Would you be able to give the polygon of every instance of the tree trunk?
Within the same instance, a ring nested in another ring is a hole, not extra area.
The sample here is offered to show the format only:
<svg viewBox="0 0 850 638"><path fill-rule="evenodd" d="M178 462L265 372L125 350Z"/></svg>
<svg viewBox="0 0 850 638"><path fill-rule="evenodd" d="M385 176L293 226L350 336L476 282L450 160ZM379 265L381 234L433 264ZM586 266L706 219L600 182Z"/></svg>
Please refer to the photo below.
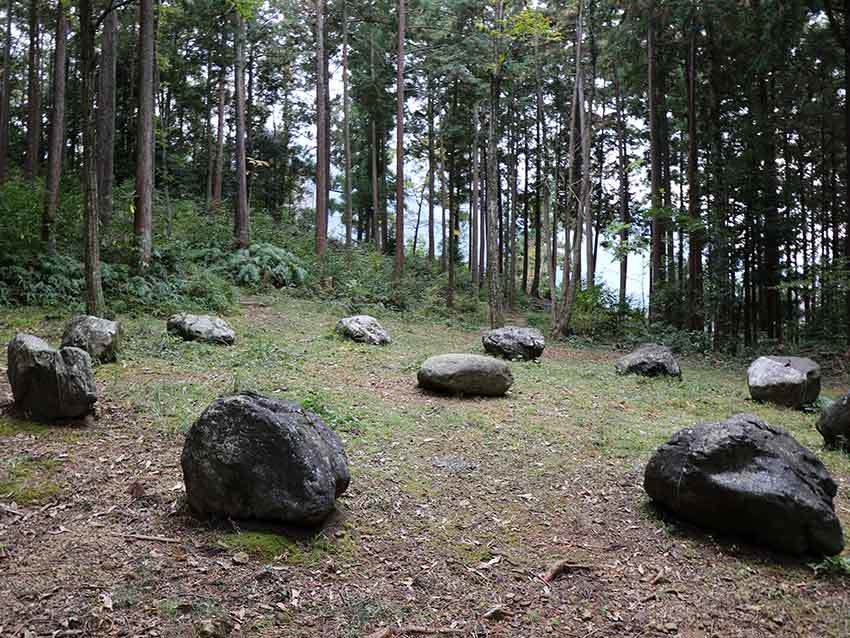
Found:
<svg viewBox="0 0 850 638"><path fill-rule="evenodd" d="M136 182L134 226L138 255L138 266L145 269L150 263L152 247L152 216L153 166L153 105L154 25L153 0L140 0L139 19L139 62L138 97L139 103L137 124L136 169Z"/></svg>
<svg viewBox="0 0 850 638"><path fill-rule="evenodd" d="M116 10L111 10L105 18L103 24L103 34L98 95L97 124L97 172L98 178L99 214L101 223L105 228L111 222L113 211L115 121L116 73L118 15Z"/></svg>
<svg viewBox="0 0 850 638"><path fill-rule="evenodd" d="M236 138L235 145L237 190L234 240L236 248L245 248L250 244L249 231L249 214L247 186L246 129L245 112L246 108L245 95L245 47L246 31L245 20L238 8L235 13L236 28L234 76L236 105Z"/></svg>
<svg viewBox="0 0 850 638"><path fill-rule="evenodd" d="M500 70L501 64L498 40L494 38L493 45L493 68L490 79L490 94L488 130L488 156L487 169L488 173L487 204L487 275L489 298L489 316L491 329L504 326L503 299L500 285L498 248L499 240L496 234L498 225L499 201L499 190L497 186L498 175L498 151L499 133L497 125L497 119L499 111L500 83ZM503 0L496 0L496 20L500 26L503 14Z"/></svg>
<svg viewBox="0 0 850 638"><path fill-rule="evenodd" d="M619 194L620 221L622 225L622 229L620 233L620 253L619 257L620 265L619 304L621 312L625 310L627 298L628 250L630 217L629 200L628 157L624 108L617 69L615 68L613 76L616 111L618 162Z"/></svg>
<svg viewBox="0 0 850 638"><path fill-rule="evenodd" d="M220 211L222 199L224 158L224 144L226 91L226 79L225 66L223 61L220 57L219 62L218 90L217 123L214 168L212 177L211 194L211 212L216 213ZM224 29L222 29L220 56L223 56L225 42Z"/></svg>
<svg viewBox="0 0 850 638"><path fill-rule="evenodd" d="M327 190L328 176L326 172L327 168L327 134L326 121L325 70L324 66L325 56L325 31L324 27L325 13L325 0L316 0L316 106L317 110L316 123L317 133L316 188L315 199L316 203L315 220L315 253L320 257L324 256L327 244Z"/></svg>
<svg viewBox="0 0 850 638"><path fill-rule="evenodd" d="M434 134L433 89L432 78L429 75L428 80L427 113L428 121L428 233L428 261L430 266L433 267L435 256L435 234L434 201L435 191L434 186L435 172L436 166L434 144Z"/></svg>
<svg viewBox="0 0 850 638"><path fill-rule="evenodd" d="M370 116L370 148L371 170L372 212L372 234L374 241L376 250L382 253L383 247L380 229L379 192L377 151L377 134L376 117L373 112ZM376 80L375 67L375 61L374 40L370 37L370 75L373 86Z"/></svg>
<svg viewBox="0 0 850 638"><path fill-rule="evenodd" d="M688 212L692 223L689 243L688 266L688 297L689 317L688 326L690 330L700 332L704 329L703 304L702 231L699 225L701 223L699 207L699 184L697 174L698 160L696 108L696 38L695 25L691 24L688 47L688 55L686 72L688 112Z"/></svg>
<svg viewBox="0 0 850 638"><path fill-rule="evenodd" d="M352 245L352 205L351 152L350 113L348 57L348 6L345 0L343 4L343 51L342 55L343 67L343 106L344 128L345 180L345 217L344 221L346 230L345 246L350 249Z"/></svg>
<svg viewBox="0 0 850 638"><path fill-rule="evenodd" d="M657 69L655 0L650 0L647 44L648 74L648 104L650 137L651 211L652 219L651 223L650 294L650 321L658 321L662 315L659 296L663 282L664 225L660 218L662 205L661 194L661 155L657 105Z"/></svg>
<svg viewBox="0 0 850 638"><path fill-rule="evenodd" d="M95 123L93 115L94 53L94 30L91 0L79 0L80 42L81 73L80 118L83 136L83 169L82 174L84 201L85 239L86 312L90 315L102 316L104 305L101 282L99 248L99 221L97 207L97 183L93 156L95 151Z"/></svg>
<svg viewBox="0 0 850 638"><path fill-rule="evenodd" d="M2 74L0 78L0 185L4 182L8 173L9 145L10 98L11 90L11 53L12 31L12 12L13 0L8 0L6 7L6 25L4 43Z"/></svg>
<svg viewBox="0 0 850 638"><path fill-rule="evenodd" d="M404 263L404 216L405 212L404 193L404 80L405 46L405 21L406 15L405 0L398 0L398 39L396 84L397 88L396 139L396 212L394 278L398 283L403 275Z"/></svg>
<svg viewBox="0 0 850 638"><path fill-rule="evenodd" d="M541 119L542 113L542 81L538 78L536 95L537 103L536 132L535 183L534 221L535 239L534 269L531 287L531 296L540 297L539 287L540 285L543 230L541 220L541 190L543 186L542 177L542 158L541 129L542 123ZM538 74L539 72L539 61L538 63Z"/></svg>
<svg viewBox="0 0 850 638"><path fill-rule="evenodd" d="M24 178L30 181L37 177L39 172L41 131L41 60L39 7L38 0L30 0L29 21L28 78L27 101L27 120L26 151L24 165Z"/></svg>
<svg viewBox="0 0 850 638"><path fill-rule="evenodd" d="M49 128L47 177L46 184L45 201L42 220L41 238L47 245L50 252L55 251L55 236L53 228L59 201L59 190L61 174L65 127L66 56L67 18L65 12L64 0L57 0L56 29L53 64L52 110Z"/></svg>
<svg viewBox="0 0 850 638"><path fill-rule="evenodd" d="M478 229L480 212L479 207L480 182L479 167L479 104L476 100L473 110L472 124L473 128L472 157L472 192L470 200L470 244L469 259L474 298L478 299L480 284L480 279L478 253L479 237Z"/></svg>

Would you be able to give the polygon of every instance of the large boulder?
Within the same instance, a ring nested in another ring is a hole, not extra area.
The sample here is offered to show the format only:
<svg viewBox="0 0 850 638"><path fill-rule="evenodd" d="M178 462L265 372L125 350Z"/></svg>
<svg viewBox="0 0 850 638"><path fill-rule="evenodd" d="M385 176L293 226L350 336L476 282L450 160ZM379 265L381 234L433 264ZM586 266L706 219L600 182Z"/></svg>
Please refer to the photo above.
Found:
<svg viewBox="0 0 850 638"><path fill-rule="evenodd" d="M315 525L325 519L335 506L335 499L347 489L350 480L347 459L340 439L318 416L293 403L250 393L244 393L221 398L212 403L192 426L185 440L181 461L189 505L198 513L216 517L253 518L297 525Z"/></svg>
<svg viewBox="0 0 850 638"><path fill-rule="evenodd" d="M650 343L641 346L636 350L618 360L614 366L618 374L635 374L649 377L668 376L681 378L681 369L670 348L662 345Z"/></svg>
<svg viewBox="0 0 850 638"><path fill-rule="evenodd" d="M116 361L121 338L121 327L118 322L87 315L81 315L75 317L66 325L61 343L61 347L75 347L87 351L92 360L106 363Z"/></svg>
<svg viewBox="0 0 850 638"><path fill-rule="evenodd" d="M545 340L543 334L534 328L509 326L488 331L482 338L482 342L485 349L490 354L510 359L533 360L538 358L542 355L545 345Z"/></svg>
<svg viewBox="0 0 850 638"><path fill-rule="evenodd" d="M177 335L187 341L198 341L215 344L232 345L235 341L235 332L225 320L207 315L196 315L184 313L172 315L167 321L167 329L169 333Z"/></svg>
<svg viewBox="0 0 850 638"><path fill-rule="evenodd" d="M354 341L374 345L384 345L390 343L391 340L389 334L374 317L366 315L357 315L341 319L336 326L336 331L341 335Z"/></svg>
<svg viewBox="0 0 850 638"><path fill-rule="evenodd" d="M761 356L750 365L747 373L748 387L752 399L797 409L817 401L821 388L821 377L820 368L817 363L808 358L780 356Z"/></svg>
<svg viewBox="0 0 850 638"><path fill-rule="evenodd" d="M423 363L418 373L418 383L423 388L447 393L492 396L503 396L514 382L510 367L503 361L491 357L469 354L445 354L431 357Z"/></svg>
<svg viewBox="0 0 850 638"><path fill-rule="evenodd" d="M782 429L771 426L755 416L742 413L719 423L701 423L678 432L654 453L645 469L644 488L652 499L692 523L724 532L738 534L778 550L799 554L834 555L842 551L844 543L840 524L832 502L838 488L819 459Z"/></svg>
<svg viewBox="0 0 850 638"><path fill-rule="evenodd" d="M9 343L7 349L7 373L15 402L34 418L47 421L80 418L90 413L98 397L93 379L91 360L87 352L79 348L65 347L55 350L40 338L31 335L18 333Z"/></svg>
<svg viewBox="0 0 850 638"><path fill-rule="evenodd" d="M822 413L817 422L816 427L823 437L826 445L830 447L841 448L850 451L850 392L828 406Z"/></svg>

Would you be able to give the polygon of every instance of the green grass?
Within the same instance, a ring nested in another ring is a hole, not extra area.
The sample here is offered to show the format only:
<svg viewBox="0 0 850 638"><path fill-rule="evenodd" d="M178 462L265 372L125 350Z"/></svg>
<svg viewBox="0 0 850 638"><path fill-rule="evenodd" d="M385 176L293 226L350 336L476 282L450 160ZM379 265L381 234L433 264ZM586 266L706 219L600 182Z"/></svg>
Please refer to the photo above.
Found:
<svg viewBox="0 0 850 638"><path fill-rule="evenodd" d="M331 540L321 534L305 539L294 539L284 535L265 531L246 531L223 535L220 540L222 544L235 551L243 551L254 557L267 561L280 561L291 565L312 566L320 563L324 558L331 556L349 559L355 547L352 538L347 534Z"/></svg>
<svg viewBox="0 0 850 638"><path fill-rule="evenodd" d="M7 460L0 466L0 495L9 494L12 500L20 504L37 504L42 503L57 495L60 491L60 486L54 479L61 465L61 461L54 459L31 459L18 457Z"/></svg>

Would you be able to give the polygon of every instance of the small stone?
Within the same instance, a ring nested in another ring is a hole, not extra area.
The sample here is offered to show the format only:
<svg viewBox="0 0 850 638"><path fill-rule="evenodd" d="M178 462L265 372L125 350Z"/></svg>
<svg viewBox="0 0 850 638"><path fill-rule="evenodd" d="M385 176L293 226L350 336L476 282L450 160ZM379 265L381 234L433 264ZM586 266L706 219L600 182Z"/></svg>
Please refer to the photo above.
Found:
<svg viewBox="0 0 850 638"><path fill-rule="evenodd" d="M232 559L235 564L243 565L249 563L249 555L245 552L239 552L234 555Z"/></svg>
<svg viewBox="0 0 850 638"><path fill-rule="evenodd" d="M541 332L533 328L509 326L488 331L482 338L482 342L485 349L489 354L509 359L532 360L539 358L543 353L545 346L545 339Z"/></svg>
<svg viewBox="0 0 850 638"><path fill-rule="evenodd" d="M207 315L196 315L184 313L172 315L167 321L167 331L180 337L187 341L197 341L216 344L231 345L235 342L235 332L225 320Z"/></svg>
<svg viewBox="0 0 850 638"><path fill-rule="evenodd" d="M336 331L342 336L357 342L366 343L372 345L384 345L389 344L391 340L388 332L375 318L368 315L356 315L341 319L336 326Z"/></svg>
<svg viewBox="0 0 850 638"><path fill-rule="evenodd" d="M669 376L681 379L681 369L670 348L662 345L649 343L642 345L636 350L618 360L615 365L616 372L623 375L634 374L649 377Z"/></svg>
<svg viewBox="0 0 850 638"><path fill-rule="evenodd" d="M423 363L417 375L420 387L430 390L449 393L490 396L503 396L513 383L513 376L509 367L504 361L486 356L467 354L446 354L431 357Z"/></svg>
<svg viewBox="0 0 850 638"><path fill-rule="evenodd" d="M116 361L122 333L121 325L117 322L89 315L75 316L66 326L61 341L61 347L75 347L86 351L94 361L105 363Z"/></svg>

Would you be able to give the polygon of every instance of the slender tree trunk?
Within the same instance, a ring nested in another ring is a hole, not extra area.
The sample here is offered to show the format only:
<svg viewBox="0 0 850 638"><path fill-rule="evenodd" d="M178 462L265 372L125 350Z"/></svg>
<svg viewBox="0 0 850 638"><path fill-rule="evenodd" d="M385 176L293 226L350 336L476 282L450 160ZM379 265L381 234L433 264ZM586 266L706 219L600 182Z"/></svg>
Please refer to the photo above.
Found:
<svg viewBox="0 0 850 638"><path fill-rule="evenodd" d="M382 237L380 229L378 166L377 156L378 150L376 117L373 112L370 117L371 190L372 194L372 234L376 248L379 252L383 252ZM370 37L370 75L373 86L376 80L375 61L374 40Z"/></svg>
<svg viewBox="0 0 850 638"><path fill-rule="evenodd" d="M501 60L498 39L494 38L493 45L493 68L490 79L490 111L488 121L488 158L487 169L488 173L487 204L488 213L487 226L487 275L489 298L489 316L491 328L503 327L504 323L503 298L500 285L497 229L499 209L499 190L496 183L499 178L498 146L499 136L497 121L499 110ZM503 14L503 0L496 0L496 20L500 26Z"/></svg>
<svg viewBox="0 0 850 638"><path fill-rule="evenodd" d="M225 119L225 109L227 93L225 68L224 63L220 60L218 86L217 127L216 138L214 170L212 178L211 209L212 213L218 213L221 209L223 185L224 151ZM222 33L222 49L224 44L224 37Z"/></svg>
<svg viewBox="0 0 850 638"><path fill-rule="evenodd" d="M152 247L152 220L153 162L153 115L154 17L153 0L140 0L139 19L139 49L140 55L139 66L138 95L139 103L137 124L136 173L136 197L134 221L134 232L136 239L138 255L138 265L145 269L150 263Z"/></svg>
<svg viewBox="0 0 850 638"><path fill-rule="evenodd" d="M10 98L11 90L11 53L12 31L12 12L13 0L7 0L6 9L6 24L4 40L2 75L0 79L0 185L4 182L8 173L9 145Z"/></svg>
<svg viewBox="0 0 850 638"><path fill-rule="evenodd" d="M326 121L325 70L324 66L325 56L325 30L324 26L325 16L325 0L316 0L316 84L317 90L316 105L317 109L316 126L317 151L316 170L315 252L320 257L324 256L327 244L327 192L328 176L326 172L327 168L327 134Z"/></svg>
<svg viewBox="0 0 850 638"><path fill-rule="evenodd" d="M659 320L662 315L658 296L660 295L663 277L664 229L660 218L662 202L661 197L661 156L657 107L657 80L656 19L655 0L650 0L649 5L648 43L647 48L648 70L648 100L650 140L651 203L652 211L651 233L650 320Z"/></svg>
<svg viewBox="0 0 850 638"><path fill-rule="evenodd" d="M235 12L236 30L234 78L235 83L236 113L236 139L235 146L237 191L234 241L237 248L245 248L250 244L249 231L249 218L247 172L246 141L245 50L246 29L245 20L238 8Z"/></svg>
<svg viewBox="0 0 850 638"><path fill-rule="evenodd" d="M687 71L688 131L688 212L693 225L689 241L688 270L688 281L689 329L701 332L704 328L703 303L702 235L700 225L699 196L699 184L697 174L698 155L696 109L696 36L695 25L691 24L689 37Z"/></svg>
<svg viewBox="0 0 850 638"><path fill-rule="evenodd" d="M428 224L428 261L430 266L433 267L435 256L435 234L434 201L435 191L434 186L436 163L435 157L434 142L433 86L432 80L429 74L428 81L427 112L428 122Z"/></svg>
<svg viewBox="0 0 850 638"><path fill-rule="evenodd" d="M80 42L81 73L82 77L80 99L80 118L83 135L83 169L82 174L84 201L85 237L86 312L90 315L99 316L103 314L104 305L100 269L99 242L99 221L97 207L97 183L93 156L95 151L95 123L93 115L94 79L94 32L91 0L79 0Z"/></svg>
<svg viewBox="0 0 850 638"><path fill-rule="evenodd" d="M50 252L55 251L55 236L53 228L59 201L59 194L65 127L66 50L67 22L64 0L57 0L56 31L53 63L54 69L52 99L52 110L49 128L47 176L45 199L42 221L41 238L47 245Z"/></svg>
<svg viewBox="0 0 850 638"><path fill-rule="evenodd" d="M523 135L524 146L523 149L524 160L523 221L523 263L522 286L523 294L529 294L528 282L529 266L529 251L530 247L529 232L529 150L527 133Z"/></svg>
<svg viewBox="0 0 850 638"><path fill-rule="evenodd" d="M616 109L618 160L619 194L620 220L622 227L620 234L620 253L619 257L620 265L619 302L621 310L625 310L627 297L628 251L630 215L629 202L628 159L626 131L623 102L617 69L615 69L613 75Z"/></svg>
<svg viewBox="0 0 850 638"><path fill-rule="evenodd" d="M351 249L352 243L352 194L350 112L349 85L348 52L348 4L344 0L343 5L343 51L342 55L343 65L343 107L344 129L345 179L345 209L346 247Z"/></svg>
<svg viewBox="0 0 850 638"><path fill-rule="evenodd" d="M101 223L105 228L111 222L113 211L115 121L116 73L118 15L116 10L111 10L105 18L103 24L103 34L98 93L97 126L97 163L99 210Z"/></svg>
<svg viewBox="0 0 850 638"><path fill-rule="evenodd" d="M539 290L541 273L543 234L541 219L541 191L543 187L542 166L542 146L541 142L542 112L542 80L538 79L536 96L537 100L536 135L535 182L534 227L535 231L535 244L534 269L531 287L531 294L534 298L540 296ZM538 61L538 76L539 74L539 59Z"/></svg>
<svg viewBox="0 0 850 638"><path fill-rule="evenodd" d="M479 169L479 105L476 100L473 110L472 174L472 192L470 200L470 244L469 259L474 298L478 299L480 279L478 253L479 237L478 229L480 212L479 207L480 182Z"/></svg>
<svg viewBox="0 0 850 638"><path fill-rule="evenodd" d="M396 215L394 277L397 282L401 280L404 267L404 216L405 212L404 193L404 78L405 56L405 21L406 15L405 0L398 0L398 30L397 75L396 79L397 89L396 138Z"/></svg>
<svg viewBox="0 0 850 638"><path fill-rule="evenodd" d="M507 294L509 308L513 310L516 304L517 249L517 231L516 227L518 206L517 201L518 194L517 155L518 147L517 136L515 100L512 100L510 126L510 158L509 162L510 184L510 206L509 239L510 262L508 272L508 289Z"/></svg>
<svg viewBox="0 0 850 638"><path fill-rule="evenodd" d="M26 151L24 165L24 178L30 181L38 176L40 159L41 123L41 61L39 0L30 0L29 21L28 79L27 100L27 120Z"/></svg>

